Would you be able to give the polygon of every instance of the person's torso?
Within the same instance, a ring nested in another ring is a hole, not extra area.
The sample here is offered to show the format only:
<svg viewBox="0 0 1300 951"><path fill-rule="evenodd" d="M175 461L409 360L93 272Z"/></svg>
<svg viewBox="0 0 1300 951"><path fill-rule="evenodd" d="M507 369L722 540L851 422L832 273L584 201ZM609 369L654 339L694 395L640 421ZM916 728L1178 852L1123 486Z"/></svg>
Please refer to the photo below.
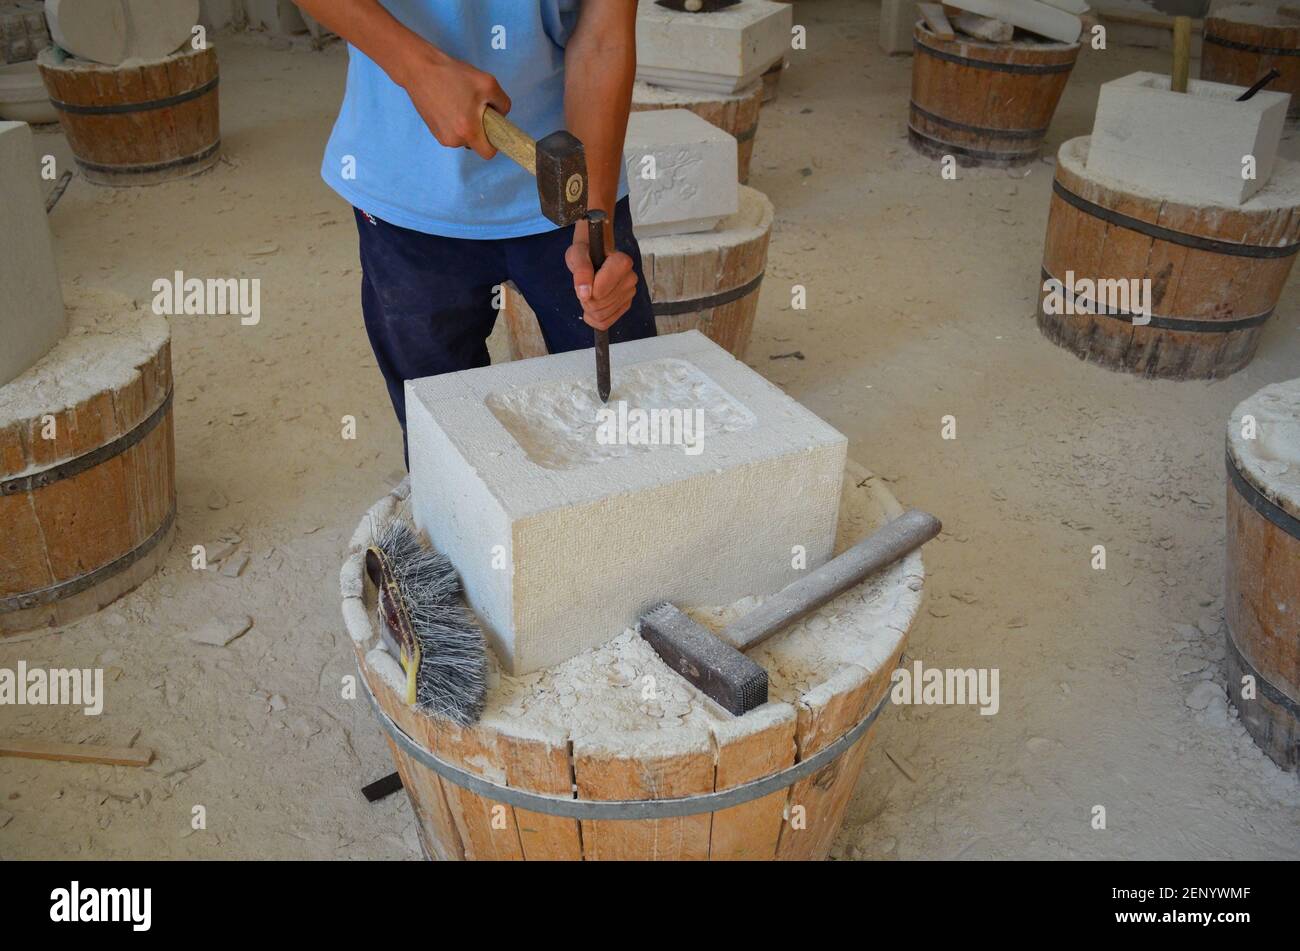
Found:
<svg viewBox="0 0 1300 951"><path fill-rule="evenodd" d="M534 180L502 153L486 162L470 150L446 148L437 142L402 88L395 84L373 60L350 46L346 94L323 161L322 174L328 184L356 207L403 227L452 237L501 238L543 232L555 227L540 214ZM495 76L512 101L510 120L536 138L564 127L564 47L576 23L579 0L380 0L395 18L448 54Z"/></svg>

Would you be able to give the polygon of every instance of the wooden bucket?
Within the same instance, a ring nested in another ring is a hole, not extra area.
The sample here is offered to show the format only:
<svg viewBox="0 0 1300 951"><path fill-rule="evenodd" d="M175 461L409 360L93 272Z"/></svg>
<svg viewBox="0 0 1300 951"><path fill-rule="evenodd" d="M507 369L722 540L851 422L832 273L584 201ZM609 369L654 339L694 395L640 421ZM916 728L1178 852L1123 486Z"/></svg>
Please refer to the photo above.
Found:
<svg viewBox="0 0 1300 951"><path fill-rule="evenodd" d="M779 96L780 83L782 75L789 64L784 57L775 63L764 72L760 79L762 85L761 102L765 104L775 101Z"/></svg>
<svg viewBox="0 0 1300 951"><path fill-rule="evenodd" d="M1255 8L1251 11L1261 22L1241 22L1219 16L1209 16L1204 21L1200 79L1248 87L1264 76L1271 69L1277 69L1281 76L1265 87L1271 91L1288 93L1291 97L1288 109L1288 118L1300 118L1300 20L1286 18L1280 14Z"/></svg>
<svg viewBox="0 0 1300 951"><path fill-rule="evenodd" d="M951 154L960 166L1015 166L1036 159L1079 52L1079 44L1018 40L1008 43L988 43L961 36L953 40L940 39L921 20L915 25L912 88L908 126L910 142L920 153L937 159Z"/></svg>
<svg viewBox="0 0 1300 951"><path fill-rule="evenodd" d="M1228 691L1248 732L1264 752L1282 768L1294 772L1300 765L1300 379L1269 385L1238 405L1231 416L1227 444L1227 508L1225 606L1227 630Z"/></svg>
<svg viewBox="0 0 1300 951"><path fill-rule="evenodd" d="M711 232L653 237L639 241L646 278L649 285L658 333L665 334L697 329L742 360L752 332L765 265L774 212L771 202L760 192L741 185L739 212L723 221ZM534 312L513 285L507 285L502 308L508 324L512 360L545 355L548 351Z"/></svg>
<svg viewBox="0 0 1300 951"><path fill-rule="evenodd" d="M363 517L342 570L343 613L362 676L413 809L426 856L446 860L716 860L825 859L832 848L871 742L876 718L889 701L891 678L920 603L923 573L919 551L886 571L874 596L845 595L813 617L853 615L834 635L822 629L783 632L750 654L770 670L786 669L792 654L836 638L820 682L793 686L791 693L737 719L715 708L645 648L631 679L616 687L592 683L590 699L599 705L622 690L642 691L644 675L655 678L660 692L679 686L711 711L706 718L663 725L649 717L650 732L610 730L589 734L532 707L512 715L507 704L519 702L505 678L490 690L486 714L475 726L462 729L407 708L396 688L405 678L395 660L380 647L373 589L364 576L364 547L410 493L405 483ZM846 470L837 550L842 550L902 510L878 479L852 462ZM560 677L563 665L542 675L542 679Z"/></svg>
<svg viewBox="0 0 1300 951"><path fill-rule="evenodd" d="M665 88L638 81L634 87L632 111L649 111L663 109L687 109L737 138L738 179L743 185L748 179L762 101L763 85L757 82L748 89L735 94L723 94Z"/></svg>
<svg viewBox="0 0 1300 951"><path fill-rule="evenodd" d="M1065 142L1059 151L1044 252L1038 326L1046 337L1084 359L1149 377L1180 379L1214 379L1236 372L1252 360L1265 324L1275 308L1300 247L1300 219L1295 202L1300 193L1300 164L1279 158L1270 183L1242 206L1192 204L1129 192L1113 181L1094 177L1087 171L1088 136ZM1122 307L1095 314L1048 314L1049 281L1065 283L1072 272L1075 280L1150 281L1150 322L1141 326Z"/></svg>
<svg viewBox="0 0 1300 951"><path fill-rule="evenodd" d="M62 624L99 609L148 578L169 549L175 522L174 448L169 330L164 318L136 310L127 299L107 294L79 306L70 298L71 333L37 364L0 389L0 520L5 538L0 548L0 635ZM88 313L99 318L91 333L77 328ZM103 301L110 300L116 312L103 317Z"/></svg>
<svg viewBox="0 0 1300 951"><path fill-rule="evenodd" d="M217 55L211 47L201 50L186 49L161 60L133 66L112 67L69 58L60 63L49 50L38 59L42 76L75 158L90 183L121 186L152 184L197 174L217 163L220 143Z"/></svg>

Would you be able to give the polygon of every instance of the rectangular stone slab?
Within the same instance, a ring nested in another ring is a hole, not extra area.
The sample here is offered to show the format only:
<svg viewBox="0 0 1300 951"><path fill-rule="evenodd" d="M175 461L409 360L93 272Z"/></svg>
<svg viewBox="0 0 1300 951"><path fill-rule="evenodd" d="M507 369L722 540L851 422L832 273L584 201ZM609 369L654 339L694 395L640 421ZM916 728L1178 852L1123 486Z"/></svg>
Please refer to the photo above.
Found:
<svg viewBox="0 0 1300 951"><path fill-rule="evenodd" d="M634 425L638 410L690 411L693 426L679 444L647 444L647 433L624 427L631 439L607 445L598 429L593 354L589 349L411 381L405 386L415 522L454 563L504 668L517 675L557 664L622 632L654 603L667 599L682 607L728 604L744 596L770 594L827 560L832 552L847 441L843 436L697 331L612 345L612 411Z"/></svg>
<svg viewBox="0 0 1300 951"><path fill-rule="evenodd" d="M743 0L739 4L703 14L670 10L650 0L639 0L637 30L637 79L661 86L731 94L750 85L785 55L790 43L793 16L790 5L766 0Z"/></svg>
<svg viewBox="0 0 1300 951"><path fill-rule="evenodd" d="M736 138L687 109L673 109L633 113L630 117L624 143L624 156L634 230L638 238L707 231L739 209Z"/></svg>
<svg viewBox="0 0 1300 951"><path fill-rule="evenodd" d="M1264 90L1245 102L1235 101L1245 88L1200 80L1189 80L1188 93L1172 93L1168 75L1139 72L1102 84L1087 164L1090 173L1111 177L1135 189L1174 196L1188 203L1241 204L1266 185L1274 169L1289 101L1287 94ZM1243 160L1248 154L1255 157L1255 178L1242 178Z"/></svg>
<svg viewBox="0 0 1300 951"><path fill-rule="evenodd" d="M0 121L0 217L9 235L0 246L0 364L0 386L12 381L48 352L66 332L66 318L40 180L40 166L31 130L25 123Z"/></svg>

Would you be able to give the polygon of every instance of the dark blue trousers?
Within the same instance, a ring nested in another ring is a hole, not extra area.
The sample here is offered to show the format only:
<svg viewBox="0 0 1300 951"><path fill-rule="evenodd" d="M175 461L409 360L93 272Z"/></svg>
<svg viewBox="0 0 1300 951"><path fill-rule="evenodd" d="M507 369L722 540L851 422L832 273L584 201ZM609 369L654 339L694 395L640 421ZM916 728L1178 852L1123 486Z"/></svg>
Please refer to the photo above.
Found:
<svg viewBox="0 0 1300 951"><path fill-rule="evenodd" d="M495 324L494 287L512 280L535 313L551 354L593 347L593 329L582 321L582 311L563 255L572 242L573 226L521 238L485 240L440 237L398 227L356 209L362 271L362 306L367 333L405 438L404 380L485 366L490 362L486 342ZM630 310L610 328L611 343L655 336L655 324L638 245L632 231L628 200L618 203L615 218L615 246L633 259L639 285Z"/></svg>

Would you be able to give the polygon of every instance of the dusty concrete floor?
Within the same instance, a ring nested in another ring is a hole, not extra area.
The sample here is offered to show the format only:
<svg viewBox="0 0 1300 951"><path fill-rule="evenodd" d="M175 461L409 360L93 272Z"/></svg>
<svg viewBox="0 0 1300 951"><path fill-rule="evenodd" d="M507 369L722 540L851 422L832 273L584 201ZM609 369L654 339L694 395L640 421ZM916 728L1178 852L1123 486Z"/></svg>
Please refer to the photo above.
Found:
<svg viewBox="0 0 1300 951"><path fill-rule="evenodd" d="M941 514L948 532L927 548L927 601L908 652L928 665L999 668L1002 709L986 718L971 708L900 708L885 713L835 854L871 858L1300 858L1300 786L1261 756L1221 704L1196 713L1184 701L1200 679L1223 680L1220 626L1223 547L1223 424L1240 398L1300 370L1300 298L1292 281L1252 366L1220 383L1150 383L1086 365L1041 339L1031 319L1052 175L1050 159L1018 172L968 171L948 182L904 138L911 59L884 57L875 46L878 6L854 0L806 0L795 7L810 36L763 115L751 184L772 196L778 214L750 363L849 436L852 455L887 476L900 500ZM255 328L221 317L173 319L180 535L161 573L107 610L58 632L0 643L0 665L120 667L101 718L57 708L0 708L3 732L153 747L161 759L147 771L0 760L0 857L410 858L418 854L410 810L402 796L366 806L356 787L388 771L387 750L363 700L341 699L341 680L354 668L338 614L337 564L358 516L401 472L400 442L360 324L355 243L349 212L317 179L318 160L341 92L345 52L276 52L247 37L221 41L225 165L193 181L118 193L75 182L52 218L65 281L115 288L147 305L153 280L167 275L261 277L263 320ZM1099 82L1140 68L1163 69L1165 53L1117 48L1080 62L1052 127L1048 150L1089 130ZM238 580L189 568L190 547L236 533L253 561ZM180 636L220 609L252 614L256 626L226 650L197 650ZM808 310L790 310L789 285L808 286ZM67 162L68 148L57 132L37 142ZM190 833L193 806L206 807L207 832ZM1094 544L1108 548L1108 570L1090 570ZM958 439L940 439L940 418L957 416ZM345 414L359 422L355 441L339 438ZM1106 807L1107 830L1090 828L1094 805Z"/></svg>

